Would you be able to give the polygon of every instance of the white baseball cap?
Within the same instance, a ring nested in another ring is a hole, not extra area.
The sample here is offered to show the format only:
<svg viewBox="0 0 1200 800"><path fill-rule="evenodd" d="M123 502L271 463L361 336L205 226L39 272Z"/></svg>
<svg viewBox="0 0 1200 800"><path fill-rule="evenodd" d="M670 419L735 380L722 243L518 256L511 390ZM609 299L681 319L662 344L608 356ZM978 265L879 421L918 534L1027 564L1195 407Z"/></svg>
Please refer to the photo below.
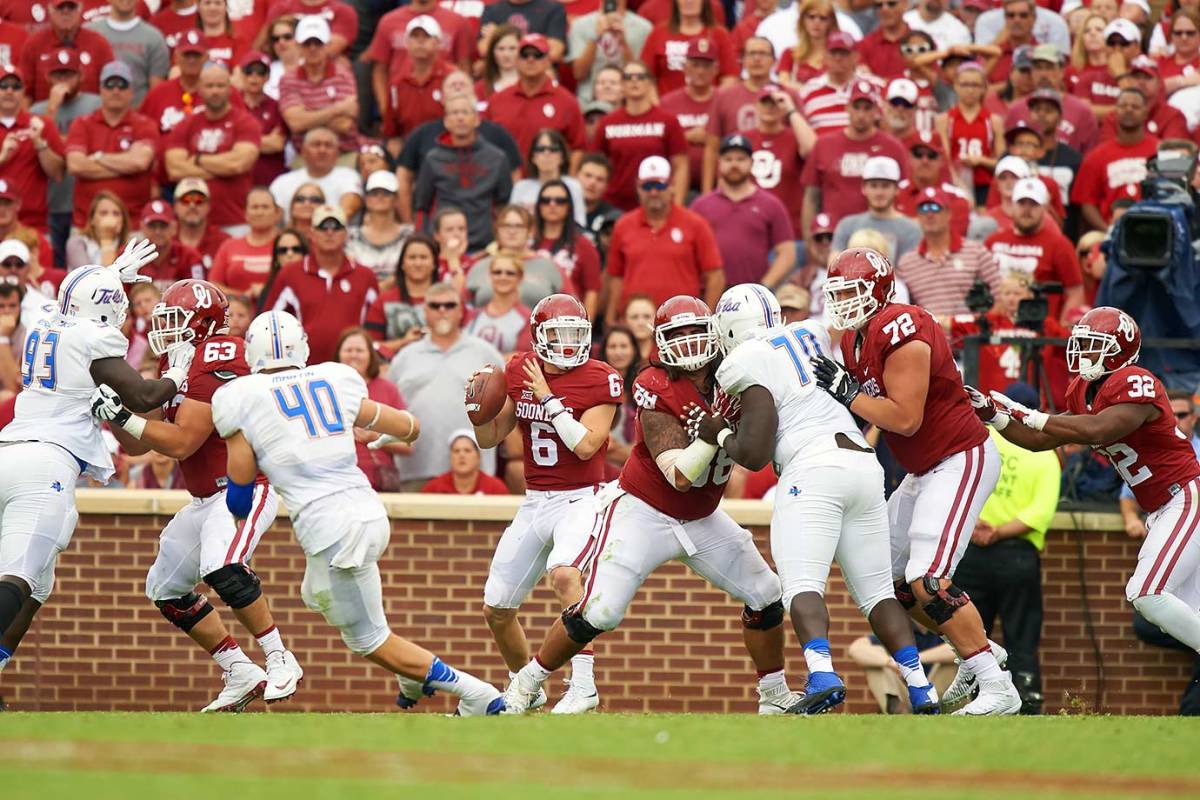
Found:
<svg viewBox="0 0 1200 800"><path fill-rule="evenodd" d="M369 192L375 189L383 189L395 194L399 192L399 185L397 177L394 173L384 170L378 170L371 173L366 182L364 191Z"/></svg>
<svg viewBox="0 0 1200 800"><path fill-rule="evenodd" d="M668 181L671 176L671 169L670 164L667 159L661 156L651 156L643 159L639 166L637 178L639 182L654 181Z"/></svg>
<svg viewBox="0 0 1200 800"><path fill-rule="evenodd" d="M1149 17L1152 13L1149 2L1146 0L1125 0L1119 5L1132 5L1137 7L1143 11Z"/></svg>
<svg viewBox="0 0 1200 800"><path fill-rule="evenodd" d="M1032 177L1032 171L1028 163L1022 158L1015 156L1005 156L998 161L993 174L997 177L1006 172L1012 173L1019 179L1023 179Z"/></svg>
<svg viewBox="0 0 1200 800"><path fill-rule="evenodd" d="M13 239L7 239L0 243L0 263L11 257L15 257L27 264L30 263L31 255L30 251L26 245L19 240Z"/></svg>
<svg viewBox="0 0 1200 800"><path fill-rule="evenodd" d="M416 16L406 24L405 32L406 36L416 30L422 30L429 36L436 39L441 37L442 33L441 28L436 19L430 15L424 14Z"/></svg>
<svg viewBox="0 0 1200 800"><path fill-rule="evenodd" d="M919 89L916 83L910 79L906 78L898 78L893 80L888 84L885 97L887 101L899 98L904 100L913 105L916 105L919 95Z"/></svg>
<svg viewBox="0 0 1200 800"><path fill-rule="evenodd" d="M478 451L479 447L474 431L469 428L461 428L455 430L449 435L448 442L448 446L452 447L459 438L466 438L473 443Z"/></svg>
<svg viewBox="0 0 1200 800"><path fill-rule="evenodd" d="M862 181L875 180L885 180L899 183L901 177L900 165L893 158L885 156L876 156L868 159L863 166Z"/></svg>
<svg viewBox="0 0 1200 800"><path fill-rule="evenodd" d="M1124 41L1132 43L1141 43L1142 39L1141 32L1137 25L1130 20L1123 18L1116 18L1107 25L1103 33L1105 40L1114 34L1120 36Z"/></svg>
<svg viewBox="0 0 1200 800"><path fill-rule="evenodd" d="M1031 200L1042 206L1049 204L1049 194L1043 181L1038 178L1031 177L1019 180L1014 186L1012 198L1014 202L1022 200Z"/></svg>
<svg viewBox="0 0 1200 800"><path fill-rule="evenodd" d="M324 17L317 15L308 15L301 18L296 27L294 37L295 41L300 44L313 39L317 39L323 43L328 44L331 38L331 30L329 24Z"/></svg>

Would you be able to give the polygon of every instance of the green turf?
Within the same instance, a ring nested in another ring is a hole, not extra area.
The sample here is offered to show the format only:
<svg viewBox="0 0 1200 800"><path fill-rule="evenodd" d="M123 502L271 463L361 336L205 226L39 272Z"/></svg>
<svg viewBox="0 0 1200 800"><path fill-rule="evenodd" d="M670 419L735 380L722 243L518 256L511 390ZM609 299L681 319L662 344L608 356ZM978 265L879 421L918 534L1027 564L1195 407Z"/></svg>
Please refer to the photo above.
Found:
<svg viewBox="0 0 1200 800"><path fill-rule="evenodd" d="M975 719L852 716L759 718L747 715L595 715L573 719L536 715L523 718L457 719L415 714L253 714L213 717L190 714L0 714L0 766L4 798L101 798L213 796L214 776L221 778L216 800L240 798L395 798L398 787L428 797L535 798L555 789L574 798L612 797L700 800L718 797L770 797L801 793L828 798L895 797L928 788L930 794L978 798L1119 796L1124 798L1200 796L1200 728L1192 720L1167 718L1072 717Z"/></svg>

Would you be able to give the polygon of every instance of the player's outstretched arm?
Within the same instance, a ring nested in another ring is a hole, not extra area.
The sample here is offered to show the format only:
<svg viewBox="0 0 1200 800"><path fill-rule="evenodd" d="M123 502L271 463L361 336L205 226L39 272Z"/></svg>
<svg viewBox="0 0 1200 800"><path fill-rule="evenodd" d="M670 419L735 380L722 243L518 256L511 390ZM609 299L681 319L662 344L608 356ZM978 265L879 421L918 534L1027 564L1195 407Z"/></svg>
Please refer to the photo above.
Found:
<svg viewBox="0 0 1200 800"><path fill-rule="evenodd" d="M389 444L397 442L412 443L420 436L419 422L410 411L395 408L364 397L361 403L359 412L354 424L358 427L376 431L383 435L367 446L372 449L378 449Z"/></svg>
<svg viewBox="0 0 1200 800"><path fill-rule="evenodd" d="M115 357L97 359L91 363L90 373L97 385L106 384L115 391L130 410L136 413L144 413L161 406L173 398L186 378L195 349L190 345L179 345L168 357L169 366L162 379L146 380L123 358Z"/></svg>
<svg viewBox="0 0 1200 800"><path fill-rule="evenodd" d="M185 399L179 407L173 423L160 419L161 414L156 410L150 413L152 417L135 416L116 398L118 405L114 408L96 403L94 395L93 412L97 417L110 422L110 427L124 447L131 438L138 446L133 452L145 452L150 449L177 460L183 460L191 456L206 441L213 431L212 410L208 403ZM103 390L97 389L97 395L104 395Z"/></svg>
<svg viewBox="0 0 1200 800"><path fill-rule="evenodd" d="M699 415L694 417L699 439L724 448L727 454L737 463L752 471L758 471L771 462L774 453L775 439L778 426L778 416L773 397L767 389L758 385L747 387L740 395L742 415L736 432L732 431L722 416L706 414L701 410Z"/></svg>
<svg viewBox="0 0 1200 800"><path fill-rule="evenodd" d="M973 386L964 385L964 391L977 416L983 423L992 427L1007 440L1025 449L1032 451L1042 451L1054 449L1066 442L1035 428L1013 421L1010 410L1024 407L1008 399L1009 411L1002 411L1000 405L991 397L982 393Z"/></svg>
<svg viewBox="0 0 1200 800"><path fill-rule="evenodd" d="M717 446L698 438L689 444L688 435L681 421L666 412L643 409L639 415L645 445L670 484L680 492L688 491L696 479L702 475L717 453Z"/></svg>
<svg viewBox="0 0 1200 800"><path fill-rule="evenodd" d="M1160 413L1155 406L1146 404L1124 403L1105 408L1096 414L1073 415L1065 414L1049 416L1043 422L1042 432L1064 443L1080 444L1095 447L1100 447L1111 444L1132 433L1148 421L1152 420ZM1018 420L1029 426L1033 420Z"/></svg>

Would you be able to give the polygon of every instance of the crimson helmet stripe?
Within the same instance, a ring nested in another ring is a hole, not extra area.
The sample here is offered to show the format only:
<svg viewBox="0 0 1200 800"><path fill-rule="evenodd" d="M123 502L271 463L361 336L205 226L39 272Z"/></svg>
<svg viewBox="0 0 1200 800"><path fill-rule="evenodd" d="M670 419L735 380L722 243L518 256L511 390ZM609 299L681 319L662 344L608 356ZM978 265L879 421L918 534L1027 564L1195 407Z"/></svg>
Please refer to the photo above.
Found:
<svg viewBox="0 0 1200 800"><path fill-rule="evenodd" d="M62 294L63 295L59 310L64 315L68 313L69 303L73 292L80 281L85 277L107 267L95 266L80 271L74 278L71 278L64 288Z"/></svg>

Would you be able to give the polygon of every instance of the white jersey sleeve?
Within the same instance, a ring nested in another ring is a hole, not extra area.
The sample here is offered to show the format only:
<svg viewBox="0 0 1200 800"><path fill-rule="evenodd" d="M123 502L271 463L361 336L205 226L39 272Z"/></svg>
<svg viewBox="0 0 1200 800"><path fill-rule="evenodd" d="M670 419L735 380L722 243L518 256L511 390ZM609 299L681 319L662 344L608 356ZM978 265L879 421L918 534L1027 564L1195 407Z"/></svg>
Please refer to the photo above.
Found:
<svg viewBox="0 0 1200 800"><path fill-rule="evenodd" d="M221 438L228 438L241 429L241 420L239 412L244 396L242 389L248 385L245 378L234 380L217 389L212 398L211 409L214 427Z"/></svg>
<svg viewBox="0 0 1200 800"><path fill-rule="evenodd" d="M95 325L95 336L90 340L91 346L91 361L108 358L124 358L128 350L128 341L118 328L106 325Z"/></svg>
<svg viewBox="0 0 1200 800"><path fill-rule="evenodd" d="M751 339L739 345L724 358L716 373L716 380L723 391L732 396L740 396L749 386L760 385L770 390L770 368L774 361L771 346L761 339Z"/></svg>

